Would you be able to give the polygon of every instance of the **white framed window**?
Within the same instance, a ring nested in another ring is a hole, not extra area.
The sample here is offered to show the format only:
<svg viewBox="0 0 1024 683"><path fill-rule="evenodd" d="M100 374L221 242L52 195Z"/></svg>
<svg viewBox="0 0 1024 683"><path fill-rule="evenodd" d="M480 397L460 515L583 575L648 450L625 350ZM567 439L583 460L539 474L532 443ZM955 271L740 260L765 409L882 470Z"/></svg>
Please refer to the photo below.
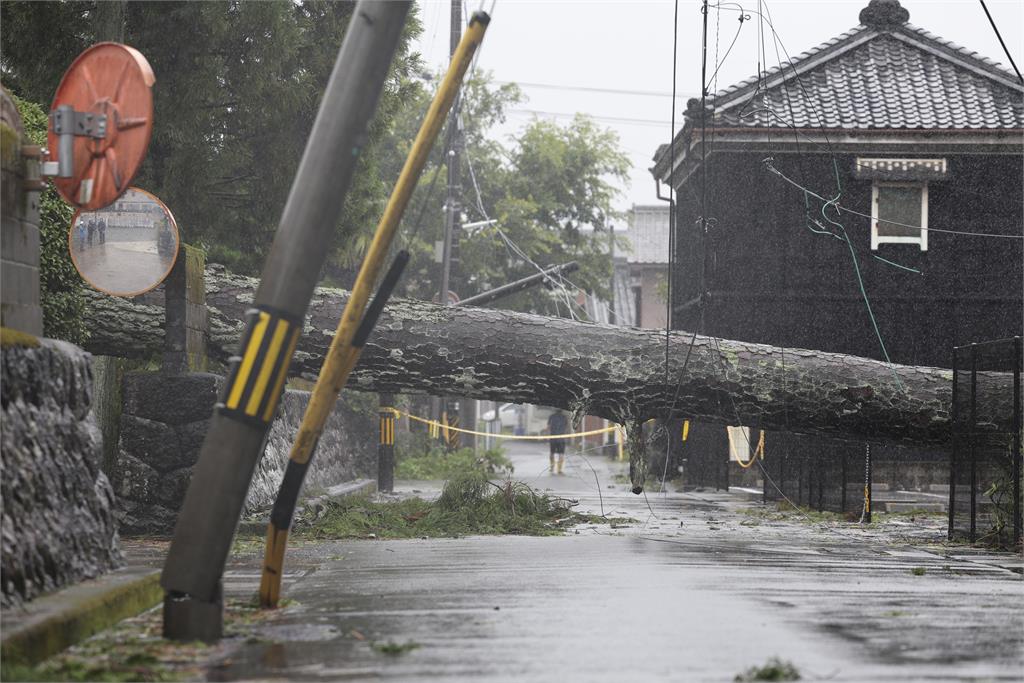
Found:
<svg viewBox="0 0 1024 683"><path fill-rule="evenodd" d="M928 190L928 182L892 182L874 181L872 189L871 248L875 251L881 243L919 244L921 251L927 250Z"/></svg>

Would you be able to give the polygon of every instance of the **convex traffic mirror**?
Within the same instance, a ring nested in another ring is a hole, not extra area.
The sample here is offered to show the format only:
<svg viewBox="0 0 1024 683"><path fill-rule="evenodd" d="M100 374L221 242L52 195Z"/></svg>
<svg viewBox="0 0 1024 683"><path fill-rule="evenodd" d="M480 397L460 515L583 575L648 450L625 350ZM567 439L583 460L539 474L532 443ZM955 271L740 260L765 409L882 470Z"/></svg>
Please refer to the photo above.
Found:
<svg viewBox="0 0 1024 683"><path fill-rule="evenodd" d="M172 214L163 202L148 192L132 187L113 203L98 211L78 211L72 222L69 237L69 246L73 262L83 278L96 289L115 296L135 296L153 289L167 277L177 257L180 241L178 230Z"/></svg>

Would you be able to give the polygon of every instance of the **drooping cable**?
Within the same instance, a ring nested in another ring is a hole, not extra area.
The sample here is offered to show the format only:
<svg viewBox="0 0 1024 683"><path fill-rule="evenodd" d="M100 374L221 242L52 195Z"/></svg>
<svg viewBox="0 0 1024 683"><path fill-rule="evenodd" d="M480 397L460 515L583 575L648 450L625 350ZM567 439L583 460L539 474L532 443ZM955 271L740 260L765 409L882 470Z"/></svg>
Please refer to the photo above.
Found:
<svg viewBox="0 0 1024 683"><path fill-rule="evenodd" d="M997 25L994 20L986 5L985 0L979 0L982 7L1003 49L1005 54L1021 83L1024 84L1024 76L1022 76L1013 59L1002 37Z"/></svg>
<svg viewBox="0 0 1024 683"><path fill-rule="evenodd" d="M666 279L667 285L665 331L665 350L664 369L666 386L670 380L670 341L673 324L672 316L673 282L675 274L676 227L677 223L675 195L675 154L676 120L677 61L678 45L678 0L674 1L673 32L672 79L671 121L669 158L670 162L669 179L669 231ZM660 486L663 492L671 450L671 441L667 427L672 418L671 410L666 416L666 430L664 468Z"/></svg>

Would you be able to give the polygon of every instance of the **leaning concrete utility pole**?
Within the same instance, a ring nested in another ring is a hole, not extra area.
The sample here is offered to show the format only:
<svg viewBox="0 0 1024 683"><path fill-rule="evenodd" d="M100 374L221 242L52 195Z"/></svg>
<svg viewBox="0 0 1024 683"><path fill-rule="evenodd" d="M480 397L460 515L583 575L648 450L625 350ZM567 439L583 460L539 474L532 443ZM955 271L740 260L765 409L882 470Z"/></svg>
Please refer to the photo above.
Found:
<svg viewBox="0 0 1024 683"><path fill-rule="evenodd" d="M366 254L330 345L289 456L289 461L275 501L268 527L264 566L259 593L262 607L276 607L279 599L285 549L295 507L304 479L323 429L340 393L354 368L375 324L409 259L409 253L401 249L383 279L373 300L367 305L372 289L399 227L400 222L447 113L455 99L472 56L482 40L489 21L487 13L479 12L474 15L459 50L459 57L453 61L432 102L407 157Z"/></svg>
<svg viewBox="0 0 1024 683"><path fill-rule="evenodd" d="M247 312L247 324L238 354L231 358L231 371L213 415L176 527L161 578L165 592L163 634L169 639L211 641L220 638L223 614L221 577L255 466L262 454L266 436L278 404L307 309L327 252L326 245L341 215L343 204L403 28L412 0L386 2L360 1L355 8L289 196L255 297Z"/></svg>

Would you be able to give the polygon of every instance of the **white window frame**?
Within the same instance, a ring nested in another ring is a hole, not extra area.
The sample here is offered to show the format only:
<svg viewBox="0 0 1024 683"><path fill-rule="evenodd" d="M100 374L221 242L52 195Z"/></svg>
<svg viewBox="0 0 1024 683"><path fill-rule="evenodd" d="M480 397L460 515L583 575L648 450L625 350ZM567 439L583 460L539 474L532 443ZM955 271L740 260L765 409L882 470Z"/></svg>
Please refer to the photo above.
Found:
<svg viewBox="0 0 1024 683"><path fill-rule="evenodd" d="M918 244L921 251L926 251L928 242L928 182L908 182L874 181L872 187L871 234L871 250L877 250L879 245L887 243ZM913 187L921 190L921 237L895 236L885 236L879 235L878 227L879 217L878 207L879 203L878 192L878 187Z"/></svg>

